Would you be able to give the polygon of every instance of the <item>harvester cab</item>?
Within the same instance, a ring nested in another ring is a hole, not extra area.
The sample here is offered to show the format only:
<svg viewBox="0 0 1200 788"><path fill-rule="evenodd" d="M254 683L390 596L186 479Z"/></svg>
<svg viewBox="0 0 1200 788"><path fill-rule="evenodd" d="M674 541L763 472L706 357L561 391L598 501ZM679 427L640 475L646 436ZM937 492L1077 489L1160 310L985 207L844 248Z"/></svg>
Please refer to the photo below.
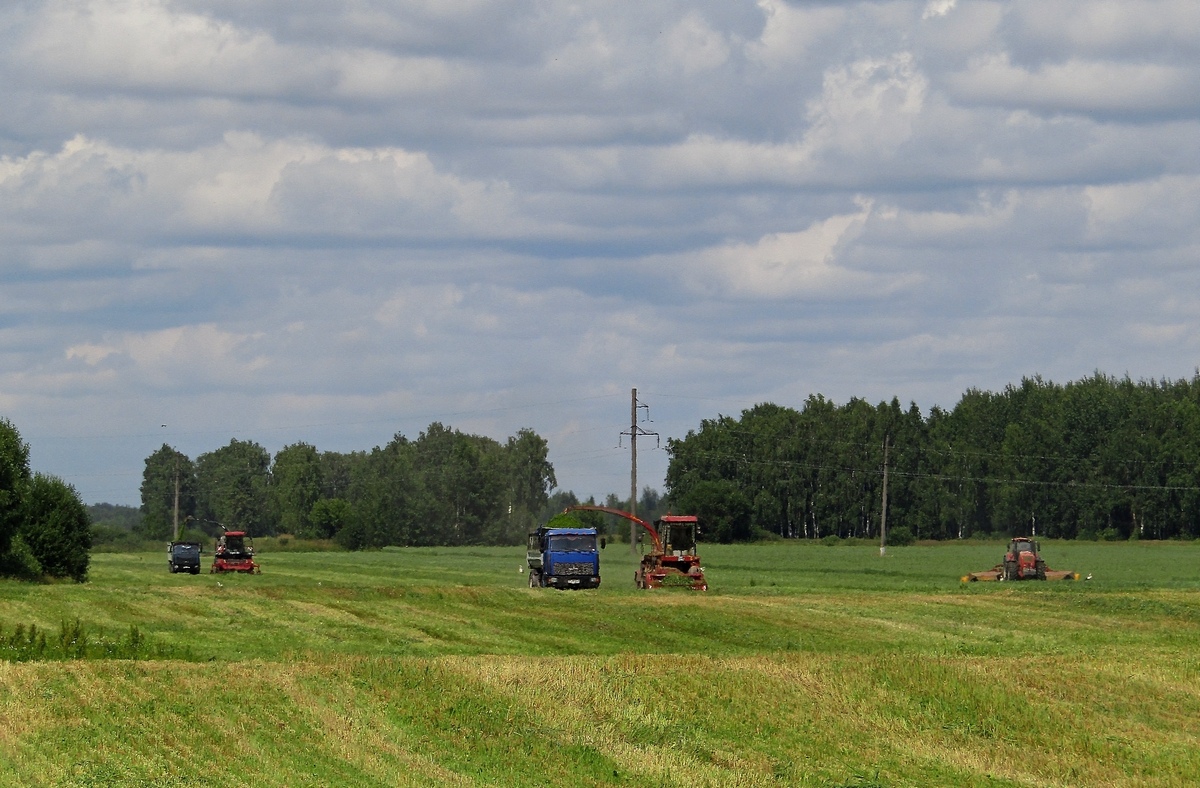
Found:
<svg viewBox="0 0 1200 788"><path fill-rule="evenodd" d="M639 584L643 587L659 587L663 585L682 585L698 590L708 590L697 551L699 527L698 518L692 515L664 515L654 522L662 545L661 555L650 554L643 558L643 577Z"/></svg>
<svg viewBox="0 0 1200 788"><path fill-rule="evenodd" d="M218 539L213 561L209 573L239 572L244 573L261 573L260 567L254 560L253 541L245 531L232 531L226 530Z"/></svg>

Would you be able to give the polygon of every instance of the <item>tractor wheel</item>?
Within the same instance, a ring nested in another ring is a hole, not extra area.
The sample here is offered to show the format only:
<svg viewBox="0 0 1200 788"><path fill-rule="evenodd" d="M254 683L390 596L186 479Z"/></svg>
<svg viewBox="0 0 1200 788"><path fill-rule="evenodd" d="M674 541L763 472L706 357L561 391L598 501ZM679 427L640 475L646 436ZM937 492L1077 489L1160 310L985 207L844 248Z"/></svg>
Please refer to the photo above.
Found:
<svg viewBox="0 0 1200 788"><path fill-rule="evenodd" d="M1016 562L1005 562L1003 574L1003 579L1011 581L1018 579Z"/></svg>
<svg viewBox="0 0 1200 788"><path fill-rule="evenodd" d="M540 581L540 573L532 569L529 573L529 588L539 588L541 584Z"/></svg>
<svg viewBox="0 0 1200 788"><path fill-rule="evenodd" d="M169 565L169 572L172 573L176 573L177 571L177 567L172 563L170 564Z"/></svg>

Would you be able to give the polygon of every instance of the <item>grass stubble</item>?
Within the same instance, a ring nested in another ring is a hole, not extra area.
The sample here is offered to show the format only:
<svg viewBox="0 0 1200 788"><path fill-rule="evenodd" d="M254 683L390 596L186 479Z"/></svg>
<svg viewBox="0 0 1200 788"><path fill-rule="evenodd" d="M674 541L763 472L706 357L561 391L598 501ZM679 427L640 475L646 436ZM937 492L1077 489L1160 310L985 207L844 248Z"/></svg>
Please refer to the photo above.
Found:
<svg viewBox="0 0 1200 788"><path fill-rule="evenodd" d="M264 553L262 576L170 576L152 555L96 555L89 584L0 584L0 638L21 626L53 633L78 620L91 632L138 632L147 650L137 658L53 658L0 662L0 785L323 785L472 786L496 785L825 786L1182 786L1200 783L1200 546L1174 544L1076 545L1046 545L1050 565L1094 574L1090 583L959 584L959 575L994 563L999 544L895 547L882 559L875 548L810 545L705 546L712 592L639 592L632 588L632 557L615 545L604 554L605 584L597 593L525 589L520 549L391 549L372 553Z"/></svg>

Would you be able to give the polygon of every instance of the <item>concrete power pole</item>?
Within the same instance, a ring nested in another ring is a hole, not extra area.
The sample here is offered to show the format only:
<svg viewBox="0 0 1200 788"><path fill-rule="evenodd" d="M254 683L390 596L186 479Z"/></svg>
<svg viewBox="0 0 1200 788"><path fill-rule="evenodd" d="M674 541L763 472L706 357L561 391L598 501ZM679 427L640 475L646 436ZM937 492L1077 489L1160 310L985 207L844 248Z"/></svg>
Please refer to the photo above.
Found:
<svg viewBox="0 0 1200 788"><path fill-rule="evenodd" d="M631 480L630 511L636 518L637 510L637 435L654 436L658 439L658 433L647 431L639 427L637 423L637 412L640 406L648 411L648 405L639 405L637 398L637 388L632 388L631 393L631 425L628 434L631 440ZM630 535L631 553L637 554L638 523L630 520Z"/></svg>
<svg viewBox="0 0 1200 788"><path fill-rule="evenodd" d="M889 438L885 436L883 448L883 467L882 490L881 513L881 533L880 554L882 558L886 553L887 506L888 470L888 448Z"/></svg>
<svg viewBox="0 0 1200 788"><path fill-rule="evenodd" d="M632 388L631 393L631 425L630 429L631 445L631 482L630 511L635 517L637 512L637 452L636 439L638 434L637 419L637 388ZM630 536L631 552L636 555L637 524L631 520L630 525L631 532Z"/></svg>
<svg viewBox="0 0 1200 788"><path fill-rule="evenodd" d="M178 456L176 456L174 467L174 496L173 519L173 541L178 541L179 537L179 505L180 489L179 466Z"/></svg>

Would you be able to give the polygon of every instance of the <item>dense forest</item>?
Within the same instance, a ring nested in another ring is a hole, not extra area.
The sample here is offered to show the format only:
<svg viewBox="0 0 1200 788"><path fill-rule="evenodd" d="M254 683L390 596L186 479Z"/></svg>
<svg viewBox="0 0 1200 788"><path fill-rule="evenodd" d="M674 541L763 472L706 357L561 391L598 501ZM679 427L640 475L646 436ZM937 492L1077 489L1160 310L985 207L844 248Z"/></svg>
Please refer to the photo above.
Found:
<svg viewBox="0 0 1200 788"><path fill-rule="evenodd" d="M522 430L503 443L451 429L435 422L413 442L398 434L386 446L352 453L322 452L305 442L286 446L273 456L254 442L233 440L224 447L192 459L165 444L146 460L141 489L143 519L138 530L144 538L170 539L178 519L183 527L215 534L222 526L260 536L284 533L307 538L333 538L349 549L398 545L510 544L520 542L541 516L556 483L545 440L530 430Z"/></svg>
<svg viewBox="0 0 1200 788"><path fill-rule="evenodd" d="M788 538L879 538L886 479L888 543L1024 533L1053 538L1154 539L1193 538L1200 534L1200 373L1191 380L1136 382L1097 375L1062 386L1033 376L998 393L968 390L952 410L903 408L897 399L874 406L858 398L840 406L816 394L799 409L760 403L737 417L718 416L666 445L670 456L664 497L646 487L637 510L649 519L668 509L701 515L706 540L731 541L774 536ZM304 442L285 447L273 456L256 443L235 440L194 460L165 445L147 459L142 486L142 537L159 539L172 535L176 499L184 527L213 533L222 525L261 534L334 539L351 549L392 545L517 544L530 529L577 500L572 492L552 492L557 483L545 440L529 429L504 441L465 434L435 422L414 441L398 435L385 446L352 453L322 452ZM628 500L611 493L603 504L628 509Z"/></svg>
<svg viewBox="0 0 1200 788"><path fill-rule="evenodd" d="M874 406L855 398L840 407L818 395L809 398L800 410L763 403L735 417L708 419L682 439L669 440L668 498L680 508L707 516L710 537L725 540L748 538L762 531L795 538L851 537L879 538L886 469L888 541L961 538L974 535L1027 533L1053 538L1156 539L1193 538L1200 534L1200 372L1190 380L1136 382L1097 375L1062 386L1034 376L997 393L969 390L951 411L934 408L926 418L915 404L904 410L896 399Z"/></svg>

